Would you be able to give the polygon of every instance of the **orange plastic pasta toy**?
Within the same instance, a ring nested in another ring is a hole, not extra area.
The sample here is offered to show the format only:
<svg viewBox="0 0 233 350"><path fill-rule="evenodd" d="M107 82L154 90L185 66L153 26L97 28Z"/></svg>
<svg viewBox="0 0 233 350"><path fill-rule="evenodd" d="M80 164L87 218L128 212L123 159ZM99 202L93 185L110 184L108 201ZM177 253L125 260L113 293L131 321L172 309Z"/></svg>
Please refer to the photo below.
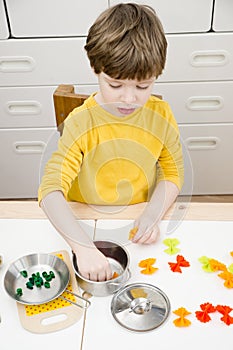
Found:
<svg viewBox="0 0 233 350"><path fill-rule="evenodd" d="M216 310L222 314L221 320L227 325L233 324L233 316L232 318L229 314L233 309L230 307L229 306L217 305Z"/></svg>
<svg viewBox="0 0 233 350"><path fill-rule="evenodd" d="M114 272L111 279L114 279L118 277L120 275L116 272Z"/></svg>
<svg viewBox="0 0 233 350"><path fill-rule="evenodd" d="M156 272L158 269L150 265L148 265L145 269L141 270L142 275L143 274L147 274L150 275Z"/></svg>
<svg viewBox="0 0 233 350"><path fill-rule="evenodd" d="M176 327L187 327L191 325L191 321L186 318L186 316L190 315L192 313L188 311L183 307L180 307L180 308L172 312L175 314L180 317L174 320L173 321Z"/></svg>
<svg viewBox="0 0 233 350"><path fill-rule="evenodd" d="M136 227L132 229L131 228L128 239L131 240L133 239L136 234L138 230L138 227Z"/></svg>
<svg viewBox="0 0 233 350"><path fill-rule="evenodd" d="M169 265L171 270L174 272L177 272L182 273L181 267L189 267L190 265L190 264L187 260L186 261L182 255L177 255L176 259L177 261L176 263L168 262Z"/></svg>
<svg viewBox="0 0 233 350"><path fill-rule="evenodd" d="M150 275L154 273L159 269L157 268L152 266L156 261L156 259L154 258L147 258L149 259L141 260L138 265L138 266L143 268L145 268L141 270L141 273L144 274L148 274Z"/></svg>
<svg viewBox="0 0 233 350"><path fill-rule="evenodd" d="M195 314L197 319L201 322L205 323L210 321L211 319L209 315L209 313L212 313L216 311L216 308L210 303L203 303L205 304L201 304L200 307L202 311L196 311Z"/></svg>
<svg viewBox="0 0 233 350"><path fill-rule="evenodd" d="M225 271L217 275L221 278L225 280L224 285L225 287L230 289L233 288L233 273L232 273L228 271Z"/></svg>
<svg viewBox="0 0 233 350"><path fill-rule="evenodd" d="M213 259L210 259L209 263L212 270L212 271L216 272L217 271L227 271L227 269L226 265L222 263L217 260Z"/></svg>
<svg viewBox="0 0 233 350"><path fill-rule="evenodd" d="M149 265L153 265L156 261L156 259L154 258L146 258L148 259L141 260L138 265L140 266L138 267L145 267Z"/></svg>

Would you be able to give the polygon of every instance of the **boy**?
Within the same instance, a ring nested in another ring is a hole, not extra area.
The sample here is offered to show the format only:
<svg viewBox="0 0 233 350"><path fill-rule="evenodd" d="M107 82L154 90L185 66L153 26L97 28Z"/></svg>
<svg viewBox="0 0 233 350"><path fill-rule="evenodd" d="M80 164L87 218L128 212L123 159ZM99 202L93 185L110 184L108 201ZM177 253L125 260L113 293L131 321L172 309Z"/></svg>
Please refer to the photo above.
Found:
<svg viewBox="0 0 233 350"><path fill-rule="evenodd" d="M167 44L162 26L153 9L147 6L130 3L116 5L105 11L99 16L89 31L85 47L91 66L98 78L99 92L92 94L81 107L75 109L66 119L62 136L59 141L58 149L47 164L39 191L39 203L52 223L69 244L76 255L80 273L86 278L95 281L102 281L112 278L112 273L108 261L95 247L93 243L77 222L66 201L76 201L98 205L128 205L141 202L148 202L144 211L134 224L139 229L132 241L135 243L150 244L155 242L159 231L158 224L167 210L175 200L183 184L183 162L178 127L167 103L151 95L154 82L162 72L165 64Z"/></svg>

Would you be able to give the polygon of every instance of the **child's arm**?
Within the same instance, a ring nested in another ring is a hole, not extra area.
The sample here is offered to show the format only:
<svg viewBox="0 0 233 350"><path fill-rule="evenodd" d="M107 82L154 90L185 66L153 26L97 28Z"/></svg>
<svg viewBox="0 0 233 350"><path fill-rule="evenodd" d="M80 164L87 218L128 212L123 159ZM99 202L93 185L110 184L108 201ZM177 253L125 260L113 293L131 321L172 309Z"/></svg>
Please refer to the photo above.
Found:
<svg viewBox="0 0 233 350"><path fill-rule="evenodd" d="M138 227L138 231L132 240L134 243L138 243L149 244L154 243L158 237L159 231L158 225L166 212L175 200L179 193L179 189L173 182L164 180L159 182L154 191L151 198L143 212L140 216L135 222L135 227Z"/></svg>
<svg viewBox="0 0 233 350"><path fill-rule="evenodd" d="M95 281L102 281L106 279L111 279L112 275L111 269L107 259L105 257L95 246L93 242L80 226L65 199L61 191L55 191L48 194L40 203L43 210L52 224L67 242L70 246L72 250L76 255L79 272L86 278Z"/></svg>

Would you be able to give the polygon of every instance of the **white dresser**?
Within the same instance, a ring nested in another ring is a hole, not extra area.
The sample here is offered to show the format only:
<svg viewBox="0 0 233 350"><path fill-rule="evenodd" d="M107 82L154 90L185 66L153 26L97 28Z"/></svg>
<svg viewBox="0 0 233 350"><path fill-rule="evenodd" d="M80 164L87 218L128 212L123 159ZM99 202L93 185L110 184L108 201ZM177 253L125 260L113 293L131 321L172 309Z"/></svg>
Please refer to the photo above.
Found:
<svg viewBox="0 0 233 350"><path fill-rule="evenodd" d="M97 90L97 80L91 70L83 48L88 28L102 10L121 1L109 0L87 1L68 0L64 2L40 0L4 0L0 0L0 170L0 198L36 198L43 166L54 148L58 136L56 128L52 97L53 92L58 84L74 84L80 93L90 93ZM154 93L161 94L165 100L169 101L180 127L185 156L186 179L182 194L227 194L233 193L233 164L231 160L233 148L233 23L233 0L149 0L134 2L147 4L155 8L164 26L168 42L168 56L165 71L154 87Z"/></svg>

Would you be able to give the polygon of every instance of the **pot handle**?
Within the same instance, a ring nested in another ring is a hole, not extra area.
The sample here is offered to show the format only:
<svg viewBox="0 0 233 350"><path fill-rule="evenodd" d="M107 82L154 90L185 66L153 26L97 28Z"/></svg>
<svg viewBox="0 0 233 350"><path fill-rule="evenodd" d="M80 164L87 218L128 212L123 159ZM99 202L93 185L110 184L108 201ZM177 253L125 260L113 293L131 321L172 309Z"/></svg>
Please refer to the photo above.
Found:
<svg viewBox="0 0 233 350"><path fill-rule="evenodd" d="M119 282L112 282L108 284L111 286L117 286L121 287L122 285L122 283L124 283L128 281L128 280L131 276L132 275L130 269L128 268L127 267L126 272L127 272L124 277L123 280L122 280Z"/></svg>
<svg viewBox="0 0 233 350"><path fill-rule="evenodd" d="M91 302L87 299L73 292L70 292L72 291L66 289L66 292L71 294L75 296L80 299L81 299L87 303L84 306L76 303L62 296L58 297L60 298L66 301L67 301L72 304L76 306L81 308L86 309L91 305Z"/></svg>

